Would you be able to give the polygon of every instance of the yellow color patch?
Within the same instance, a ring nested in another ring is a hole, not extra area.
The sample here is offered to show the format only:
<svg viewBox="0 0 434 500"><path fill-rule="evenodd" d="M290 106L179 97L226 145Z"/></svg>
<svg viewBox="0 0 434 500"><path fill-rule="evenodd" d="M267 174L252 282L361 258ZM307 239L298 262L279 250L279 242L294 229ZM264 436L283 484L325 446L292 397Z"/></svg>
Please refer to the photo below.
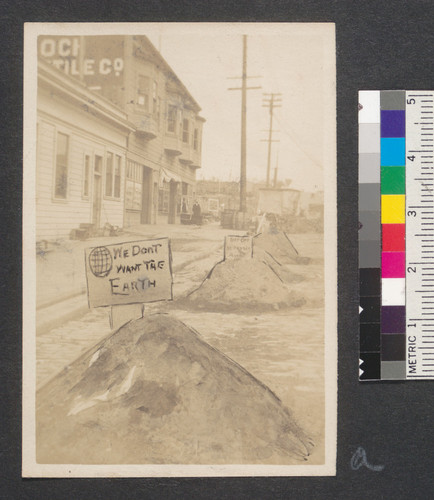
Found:
<svg viewBox="0 0 434 500"><path fill-rule="evenodd" d="M381 195L381 220L382 224L405 223L405 195Z"/></svg>

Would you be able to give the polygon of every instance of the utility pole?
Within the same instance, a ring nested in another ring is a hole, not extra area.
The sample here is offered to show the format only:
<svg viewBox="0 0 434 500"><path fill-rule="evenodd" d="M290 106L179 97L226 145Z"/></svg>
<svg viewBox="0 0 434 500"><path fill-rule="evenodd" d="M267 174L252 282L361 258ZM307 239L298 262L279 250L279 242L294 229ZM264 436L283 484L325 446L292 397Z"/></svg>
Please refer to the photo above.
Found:
<svg viewBox="0 0 434 500"><path fill-rule="evenodd" d="M277 154L276 165L276 166L274 170L274 176L273 187L276 188L277 186L277 180L278 164L278 156Z"/></svg>
<svg viewBox="0 0 434 500"><path fill-rule="evenodd" d="M281 98L277 96L281 96L281 93L264 93L264 94L263 107L268 107L269 111L270 119L268 139L262 142L268 142L268 155L267 166L266 187L269 187L270 183L271 157L271 143L280 141L272 139L273 128L273 110L278 107L281 107Z"/></svg>
<svg viewBox="0 0 434 500"><path fill-rule="evenodd" d="M241 105L241 154L240 177L240 207L239 211L245 213L246 211L246 182L247 184L246 175L246 115L247 107L246 103L247 99L247 90L260 89L260 86L252 87L247 87L247 78L260 78L260 76L247 76L247 35L243 35L243 51L242 72L241 81L242 79L241 87L234 88L230 88L227 90L241 90L242 94ZM230 78L238 79L241 77L231 77Z"/></svg>

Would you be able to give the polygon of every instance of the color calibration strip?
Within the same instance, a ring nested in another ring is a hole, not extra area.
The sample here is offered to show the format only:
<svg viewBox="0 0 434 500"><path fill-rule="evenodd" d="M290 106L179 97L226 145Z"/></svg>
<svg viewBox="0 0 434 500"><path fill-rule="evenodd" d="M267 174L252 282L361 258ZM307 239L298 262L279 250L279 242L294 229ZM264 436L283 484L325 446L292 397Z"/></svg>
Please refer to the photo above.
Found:
<svg viewBox="0 0 434 500"><path fill-rule="evenodd" d="M433 104L433 93L426 91L360 91L359 96L359 201L360 355L359 380L401 380L411 378L434 378L434 255Z"/></svg>

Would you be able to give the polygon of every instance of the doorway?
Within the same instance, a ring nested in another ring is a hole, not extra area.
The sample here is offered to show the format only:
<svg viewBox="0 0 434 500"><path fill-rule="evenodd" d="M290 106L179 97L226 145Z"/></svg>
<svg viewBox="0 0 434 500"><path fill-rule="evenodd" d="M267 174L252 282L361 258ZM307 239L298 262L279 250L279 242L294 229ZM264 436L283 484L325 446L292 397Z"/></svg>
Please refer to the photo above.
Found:
<svg viewBox="0 0 434 500"><path fill-rule="evenodd" d="M170 182L169 198L168 221L169 224L173 224L176 222L177 202L177 191L178 183L172 180Z"/></svg>
<svg viewBox="0 0 434 500"><path fill-rule="evenodd" d="M94 224L96 230L100 227L101 211L102 180L102 168L103 160L102 156L95 155L94 168L93 188L92 207L92 224Z"/></svg>
<svg viewBox="0 0 434 500"><path fill-rule="evenodd" d="M152 212L153 219L153 223L156 224L157 222L158 209L159 195L158 183L154 181L153 195L152 199L153 203L153 214Z"/></svg>
<svg viewBox="0 0 434 500"><path fill-rule="evenodd" d="M152 222L151 218L152 210L152 173L152 169L143 166L142 197L141 222L141 224L148 224Z"/></svg>

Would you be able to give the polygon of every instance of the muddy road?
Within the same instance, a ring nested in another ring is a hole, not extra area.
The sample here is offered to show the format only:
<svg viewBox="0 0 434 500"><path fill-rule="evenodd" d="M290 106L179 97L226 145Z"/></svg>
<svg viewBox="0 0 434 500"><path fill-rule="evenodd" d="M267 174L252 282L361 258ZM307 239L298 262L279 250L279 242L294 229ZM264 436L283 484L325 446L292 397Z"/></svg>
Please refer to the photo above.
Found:
<svg viewBox="0 0 434 500"><path fill-rule="evenodd" d="M246 369L259 380L267 385L293 413L295 417L317 444L309 463L324 463L324 332L322 234L289 235L300 254L312 258L312 262L306 265L290 265L289 269L303 277L302 282L290 284L291 290L305 296L306 302L301 307L264 313L233 314L182 309L170 303L146 305L145 312L166 311L193 328L211 345L221 351ZM69 322L37 337L37 386L40 387L78 357L110 333L107 307L90 311L79 320ZM184 266L174 274L174 297L180 297L199 286L214 264L222 258L221 249L214 245L207 257ZM191 242L184 242L187 247Z"/></svg>

